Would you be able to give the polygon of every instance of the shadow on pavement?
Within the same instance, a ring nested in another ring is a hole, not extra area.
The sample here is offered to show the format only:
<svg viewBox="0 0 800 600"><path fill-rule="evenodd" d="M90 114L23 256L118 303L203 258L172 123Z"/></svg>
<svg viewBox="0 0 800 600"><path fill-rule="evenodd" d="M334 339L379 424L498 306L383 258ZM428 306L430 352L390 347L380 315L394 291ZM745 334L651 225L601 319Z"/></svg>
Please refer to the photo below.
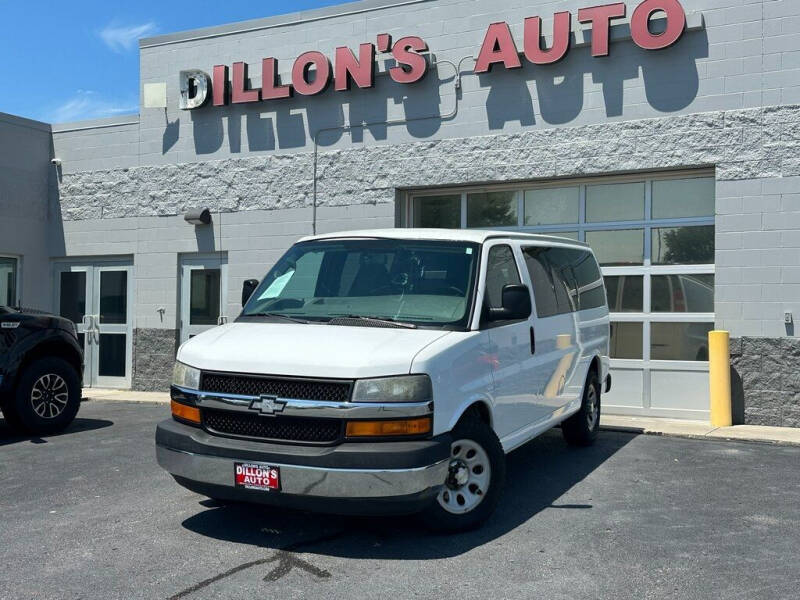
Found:
<svg viewBox="0 0 800 600"><path fill-rule="evenodd" d="M349 517L299 512L252 505L218 505L211 501L202 501L201 506L212 507L190 517L183 522L184 527L198 534L220 540L280 551L306 551L339 557L396 560L416 560L457 556L497 538L518 527L546 508L573 510L592 510L592 504L554 504L558 499L632 440L636 436L625 433L602 433L593 447L575 448L566 445L558 430L553 430L508 455L508 467L505 491L496 512L486 524L478 530L456 535L441 535L429 533L412 517Z"/></svg>
<svg viewBox="0 0 800 600"><path fill-rule="evenodd" d="M13 429L6 423L5 419L0 417L0 446L23 442L30 442L36 444L46 444L48 439L58 437L106 428L114 424L112 421L103 419L77 418L63 431L57 434L42 436L34 436L21 434Z"/></svg>

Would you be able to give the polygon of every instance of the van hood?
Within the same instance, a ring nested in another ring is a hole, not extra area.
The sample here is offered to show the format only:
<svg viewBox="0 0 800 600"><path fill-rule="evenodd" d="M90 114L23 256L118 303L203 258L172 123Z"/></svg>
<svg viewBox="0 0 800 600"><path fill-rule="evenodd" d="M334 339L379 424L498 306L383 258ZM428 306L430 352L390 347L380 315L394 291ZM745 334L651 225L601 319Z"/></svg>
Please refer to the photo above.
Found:
<svg viewBox="0 0 800 600"><path fill-rule="evenodd" d="M403 374L409 373L413 359L426 346L451 332L442 330L339 326L323 324L263 323L233 323L214 328L194 337L180 347L177 359L186 364L204 370L290 376L332 378L359 378Z"/></svg>

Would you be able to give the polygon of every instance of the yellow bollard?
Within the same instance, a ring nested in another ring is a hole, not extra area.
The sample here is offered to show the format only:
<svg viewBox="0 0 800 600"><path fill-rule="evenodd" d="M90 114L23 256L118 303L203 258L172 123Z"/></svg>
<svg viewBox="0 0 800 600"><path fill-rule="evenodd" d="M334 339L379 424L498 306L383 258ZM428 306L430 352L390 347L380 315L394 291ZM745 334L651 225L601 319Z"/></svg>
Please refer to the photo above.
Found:
<svg viewBox="0 0 800 600"><path fill-rule="evenodd" d="M710 415L710 420L712 427L725 427L732 426L732 416L730 366L729 332L722 330L709 331L708 337L709 349Z"/></svg>

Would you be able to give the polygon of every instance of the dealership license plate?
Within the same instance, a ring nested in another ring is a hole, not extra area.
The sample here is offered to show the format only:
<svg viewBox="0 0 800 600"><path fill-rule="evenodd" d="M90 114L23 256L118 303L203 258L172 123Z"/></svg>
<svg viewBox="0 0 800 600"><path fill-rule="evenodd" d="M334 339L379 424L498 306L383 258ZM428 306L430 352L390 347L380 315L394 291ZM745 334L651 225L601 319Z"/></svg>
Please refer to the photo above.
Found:
<svg viewBox="0 0 800 600"><path fill-rule="evenodd" d="M235 463L235 486L243 489L262 491L280 491L280 471L278 467L259 463Z"/></svg>

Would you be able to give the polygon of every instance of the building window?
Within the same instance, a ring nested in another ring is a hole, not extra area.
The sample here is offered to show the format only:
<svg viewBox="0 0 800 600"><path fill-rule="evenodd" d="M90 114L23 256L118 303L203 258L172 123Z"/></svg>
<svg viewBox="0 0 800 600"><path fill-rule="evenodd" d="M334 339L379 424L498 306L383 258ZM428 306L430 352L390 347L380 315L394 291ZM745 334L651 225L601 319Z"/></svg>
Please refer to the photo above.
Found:
<svg viewBox="0 0 800 600"><path fill-rule="evenodd" d="M10 306L16 306L18 302L17 287L18 268L17 266L18 262L16 258L6 257L0 257L0 304Z"/></svg>
<svg viewBox="0 0 800 600"><path fill-rule="evenodd" d="M418 227L462 227L501 228L568 237L586 242L593 248L602 269L612 322L611 357L617 360L694 362L707 360L707 333L714 324L715 178L702 172L678 175L602 178L554 184L510 185L444 194L413 193L408 222ZM536 271L537 277L545 277L545 271ZM544 300L545 313L551 308Z"/></svg>
<svg viewBox="0 0 800 600"><path fill-rule="evenodd" d="M414 203L414 226L424 228L459 228L461 223L461 195L444 195L442 196L430 196L415 198Z"/></svg>

